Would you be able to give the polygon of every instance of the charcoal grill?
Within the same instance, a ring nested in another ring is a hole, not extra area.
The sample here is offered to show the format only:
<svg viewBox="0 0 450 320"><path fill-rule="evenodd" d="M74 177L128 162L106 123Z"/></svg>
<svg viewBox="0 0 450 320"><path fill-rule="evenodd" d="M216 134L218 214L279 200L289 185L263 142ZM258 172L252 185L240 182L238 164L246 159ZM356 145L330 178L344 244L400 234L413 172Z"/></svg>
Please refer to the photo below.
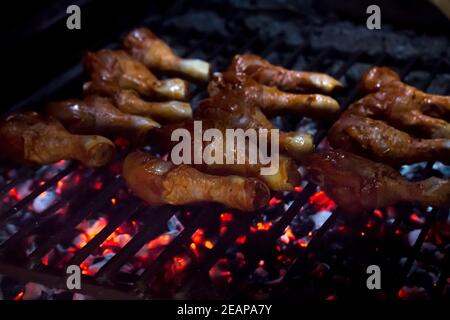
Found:
<svg viewBox="0 0 450 320"><path fill-rule="evenodd" d="M0 273L24 282L35 282L49 287L66 289L65 267L72 264L80 265L122 226L132 222L135 228L127 242L92 275L88 272L83 275L82 289L74 291L98 298L117 299L164 298L303 298L332 299L343 297L398 299L406 295L405 287L421 286L425 280L415 280L414 267L420 264L428 273L424 244L438 221L448 221L449 209L444 207L422 212L412 205L403 205L370 215L357 221L349 221L339 209L331 210L332 202L313 184L307 181L293 192L275 195L268 208L249 214L235 211L216 205L150 207L129 193L120 174L120 163L129 150L127 145L119 141L120 151L111 166L95 170L67 161L40 168L29 168L7 165L0 168L4 180L0 184L0 198L11 199L1 205L0 228L7 229L14 222L17 227L0 245ZM234 54L250 51L286 67L325 72L345 82L345 89L338 93L338 99L343 109L356 99L358 92L356 82L366 65L386 65L398 70L403 78L414 82L414 74L423 75L415 85L425 91L441 76L450 73L450 65L445 51L440 59L423 59L419 56L399 58L383 53L375 56L360 50L349 55L330 46L319 50L306 41L298 45L287 44L281 36L269 41L250 31L242 22L247 12L230 10L226 13L227 34L191 33L187 30L163 29L155 14L135 24L141 26L148 26L186 57L200 57L213 63L215 70L224 70ZM27 110L48 101L80 90L82 82L82 67L77 63L27 98L12 106L8 111ZM153 259L141 261L140 272L128 272L123 268L145 246L164 232L175 214L183 225ZM441 258L430 267L435 277L427 293L432 298L448 297L449 257L449 243L439 243ZM76 227L89 218L94 219L100 211L108 217L97 233L87 237L85 243L67 257L67 244L80 233ZM366 266L378 264L383 272L382 290L369 291L365 286ZM202 244L202 250L185 265L183 253L190 252L199 228L213 240ZM315 127L314 138L317 147L324 146L328 127L322 124ZM275 120L285 128L290 129L303 126L306 120L293 119ZM331 212L313 229L305 219L318 212ZM419 169L417 176L424 177L436 173L437 164L429 163ZM415 229L416 239L409 246L400 240L410 227ZM40 199L51 193L57 196L50 204L35 212ZM192 100L193 106L205 95L204 90L195 87ZM106 47L118 47L120 35L128 30L121 30ZM21 196L20 189L29 179L33 180L29 191ZM176 273L170 274L168 265L182 268L180 280ZM174 14L183 7L166 8L166 14ZM300 232L298 237L287 234L287 230ZM228 271L220 270L219 264L228 264ZM239 265L239 255L245 256L245 264ZM167 278L172 285L167 287L161 280ZM390 217L390 210L396 210L396 217ZM288 246L292 242L296 243L295 249Z"/></svg>

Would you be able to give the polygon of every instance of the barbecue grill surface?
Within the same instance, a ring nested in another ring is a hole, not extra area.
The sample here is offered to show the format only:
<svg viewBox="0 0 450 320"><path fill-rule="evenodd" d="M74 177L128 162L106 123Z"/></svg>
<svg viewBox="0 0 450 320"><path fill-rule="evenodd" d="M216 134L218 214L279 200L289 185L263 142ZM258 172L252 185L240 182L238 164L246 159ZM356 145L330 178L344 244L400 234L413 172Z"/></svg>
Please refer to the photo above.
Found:
<svg viewBox="0 0 450 320"><path fill-rule="evenodd" d="M399 299L407 298L419 291L421 297L448 297L449 237L439 230L447 223L449 208L420 210L409 204L370 213L358 220L350 220L314 185L306 180L295 192L275 195L267 208L251 214L245 214L210 204L182 207L150 207L129 193L120 174L121 162L131 147L125 142L118 141L120 151L111 166L95 170L67 161L34 169L5 163L0 169L0 273L25 283L33 282L54 288L66 288L65 269L68 264L80 265L83 270L83 288L78 292L98 298L132 299L139 298L306 298L329 299L352 297ZM439 41L448 44L448 39L421 36L424 44L435 43L425 56L417 48L401 49L403 33L390 29L380 31L373 48L366 41L364 28L334 19L314 21L314 17L304 17L290 8L274 11L233 8L217 13L212 9L184 8L185 2L169 7L155 6L148 16L132 23L96 46L79 48L79 60L83 50L118 46L122 35L134 26L147 26L168 43L182 56L200 58L213 63L215 71L224 70L234 54L248 51L288 68L325 72L342 81L346 87L336 95L343 109L358 97L357 81L365 70L373 65L385 65L399 71L405 81L421 89L441 94L450 94L450 53ZM74 64L30 95L12 104L5 112L40 108L46 101L79 95L83 79L81 64ZM312 132L318 149L326 146L325 138L328 127L310 120L294 118L273 120L276 124L287 130L300 129ZM403 167L403 173L410 177L421 178L433 175L449 175L449 170L437 162ZM366 267L374 263L383 269L383 289L371 292L366 289ZM191 103L194 107L205 94L205 88L194 87ZM300 15L301 21L277 19L281 15ZM340 34L337 30L356 33L360 40ZM204 31L199 21L207 19L212 23ZM339 36L344 37L348 44L339 45ZM12 299L21 290L10 290Z"/></svg>

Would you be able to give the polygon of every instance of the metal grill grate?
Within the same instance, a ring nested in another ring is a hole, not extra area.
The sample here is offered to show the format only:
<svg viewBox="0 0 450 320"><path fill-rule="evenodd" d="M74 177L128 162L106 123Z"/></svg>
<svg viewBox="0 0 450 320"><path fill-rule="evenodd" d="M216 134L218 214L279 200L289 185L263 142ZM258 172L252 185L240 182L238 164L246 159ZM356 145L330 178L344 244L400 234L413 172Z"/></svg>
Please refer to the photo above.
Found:
<svg viewBox="0 0 450 320"><path fill-rule="evenodd" d="M167 262L188 246L195 231L201 228L207 230L213 227L215 219L225 209L217 205L183 208L173 207L153 208L145 206L139 199L127 194L122 178L108 167L97 170L86 169L74 163L70 163L49 178L45 178L33 191L16 203L1 209L0 226L5 226L13 215L29 206L39 195L53 187L66 176L79 175L81 180L74 188L63 193L56 202L47 208L0 245L0 274L10 275L23 281L31 281L54 287L65 288L64 266L57 268L47 267L42 259L59 244L72 238L77 225L97 211L108 210L113 212L106 226L70 258L64 265L75 264L79 265L95 250L125 221L138 213L142 218L139 229L129 242L92 276L84 276L82 293L101 298L159 298L165 296L152 293L151 287L161 274ZM251 36L239 22L242 15L230 15L230 36L221 38L209 35L197 36L195 43L185 49L183 56L191 56L204 46L212 46L204 58L214 64L216 70L223 70L235 53L250 51L265 57L275 52L284 52L283 58L273 62L291 69L302 55L309 63L301 69L327 72L339 79L346 79L350 83L337 99L346 108L356 97L358 92L354 82L347 76L352 67L359 63L382 65L403 66L400 72L403 78L413 70L432 70L420 89L426 90L438 74L450 71L449 62L443 59L430 65L417 57L404 61L397 61L386 55L372 57L361 51L347 56L331 48L317 52L306 44L295 48L286 48L281 38L266 45L257 35ZM280 237L295 218L304 214L311 196L318 190L312 183L307 183L300 192L280 196L290 206L285 209L283 204L267 209L276 211L279 217L268 232L255 236L251 234L250 227L256 218L264 214L268 210L246 215L235 212L236 217L218 239L213 248L191 263L184 272L187 280L177 287L177 296L200 298L224 297L224 293L219 293L212 288L208 274L210 270L235 242L238 237L244 236L251 240L243 250L246 255L246 264L234 277L234 286L227 293L230 297L249 296L240 291L242 282L246 280L262 260L270 259ZM290 296L296 285L300 287L311 272L310 253L317 255L327 249L321 244L328 233L338 222L342 213L337 209L313 235L308 245L299 252L274 292L274 296ZM142 274L128 276L121 271L121 267L128 261L147 243L163 231L169 219L178 211L189 211L193 214L184 228L156 258L144 265ZM72 86L79 86L82 70L81 65L76 65L40 90L11 109L17 111L36 104ZM400 266L400 275L390 279L388 294L395 294L403 284L417 257L431 225L436 217L449 214L447 207L429 213L416 241L409 251L404 253L408 259ZM1 186L0 195L4 195L45 169L20 168L15 178ZM34 234L40 235L43 239L32 252L19 254L17 250L25 239ZM448 250L434 291L437 296L441 295L448 275ZM328 129L320 126L315 136L316 147L322 142ZM171 42L180 44L188 32L181 31L172 34ZM383 248L378 252L365 251L364 255L373 255L373 261L382 260L384 253ZM147 20L138 24L148 26L164 38L166 33L155 25L149 25ZM97 191L85 187L98 180L102 181L103 187ZM110 198L118 197L120 193L127 195L116 205L111 203ZM204 93L196 87L192 101L198 101ZM248 285L250 291L256 291L264 285L256 283ZM127 152L126 148L118 156L114 164L119 164ZM391 225L392 230L402 221L400 216ZM337 61L341 66L334 72L329 71ZM62 217L57 211L67 206L69 208ZM357 225L354 230L362 230L363 225ZM117 47L116 41L107 47ZM385 242L381 247L388 247L390 242ZM428 164L427 170L431 172L432 164Z"/></svg>

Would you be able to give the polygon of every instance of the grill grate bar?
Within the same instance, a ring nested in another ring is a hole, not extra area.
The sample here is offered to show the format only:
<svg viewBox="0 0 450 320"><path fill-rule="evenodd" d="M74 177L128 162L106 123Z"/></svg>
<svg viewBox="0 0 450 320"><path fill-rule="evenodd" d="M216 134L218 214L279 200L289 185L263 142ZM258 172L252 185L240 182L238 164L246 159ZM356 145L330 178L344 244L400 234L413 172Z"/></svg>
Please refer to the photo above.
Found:
<svg viewBox="0 0 450 320"><path fill-rule="evenodd" d="M57 211L63 207L68 203L75 201L82 200L85 194L79 195L80 190L77 188L72 189L64 197L64 199L61 199L56 203L49 207L40 214L38 219L32 223L29 223L18 231L2 244L0 246L0 254L5 250L12 247L17 245L19 241L28 235L34 230L39 228L42 225L49 221L53 217L54 217Z"/></svg>
<svg viewBox="0 0 450 320"><path fill-rule="evenodd" d="M173 214L173 209L168 206L159 209L151 208L148 210L154 214L146 218L145 226L117 253L99 270L95 277L99 283L112 283L111 278L118 272L120 267L128 260L136 254L142 246L153 238L159 233L164 231L165 223ZM155 219L154 215L158 217Z"/></svg>
<svg viewBox="0 0 450 320"><path fill-rule="evenodd" d="M204 273L207 273L217 260L221 256L225 253L229 246L239 235L248 230L251 220L245 223L245 228L235 228L231 231L227 232L226 239L222 241L220 246L215 246L213 251L208 253L209 254L200 265L201 271L197 271L197 275L194 279L190 279L183 289L184 290L190 290L191 286L205 277ZM315 185L308 183L304 190L296 197L294 197L294 201L289 208L283 215L279 222L270 230L267 243L274 244L276 240L282 233L286 227L298 213L300 209L304 206L316 189ZM318 67L326 57L330 55L331 50L325 50L315 59L307 69L314 69ZM339 73L345 73L356 61L361 54L359 52L358 54L352 55L339 71ZM244 273L247 273L257 263L257 259L253 259L247 262ZM301 51L299 50L289 57L287 63L284 64L287 68L289 63L294 63L296 58ZM270 50L266 52L266 54L272 52L272 47ZM335 218L326 220L334 222ZM275 44L274 48L278 45L279 44Z"/></svg>
<svg viewBox="0 0 450 320"><path fill-rule="evenodd" d="M401 274L398 278L398 282L397 287L400 287L406 280L415 260L416 260L422 246L425 240L432 223L437 216L438 210L434 208L431 212L427 215L425 224L421 230L417 239L412 249L407 256L407 260L403 266L401 270ZM428 77L424 84L420 86L422 90L426 91L438 73L444 61L441 58L434 66ZM434 162L428 162L425 170L430 173ZM394 224L399 224L401 217L397 217L394 222ZM405 77L408 73L404 73Z"/></svg>
<svg viewBox="0 0 450 320"><path fill-rule="evenodd" d="M138 291L145 293L148 289L148 284L157 273L169 259L175 255L180 248L187 244L193 234L197 229L201 227L208 221L212 211L218 211L204 208L201 211L187 227L183 229L183 231L168 245L164 251L162 251L156 259L148 264L146 268L137 281L135 286Z"/></svg>
<svg viewBox="0 0 450 320"><path fill-rule="evenodd" d="M75 254L67 264L68 265L79 265L96 249L129 217L130 217L138 211L142 209L143 205L137 199L133 199L132 203L128 205L121 204L115 211L117 212L108 222L107 226L103 228L100 232Z"/></svg>
<svg viewBox="0 0 450 320"><path fill-rule="evenodd" d="M36 171L30 169L30 168L27 167L23 168L23 167L18 170L18 178L16 178L12 180L3 186L0 190L0 198L3 198L9 191L15 187L16 187L34 176L38 170Z"/></svg>
<svg viewBox="0 0 450 320"><path fill-rule="evenodd" d="M321 240L327 231L333 226L337 219L340 214L338 208L324 223L314 234L308 245L298 256L295 260L287 270L286 273L282 279L279 288L283 288L285 283L301 273L300 270L307 267L308 260L308 254L317 248Z"/></svg>
<svg viewBox="0 0 450 320"><path fill-rule="evenodd" d="M68 217L64 224L64 227L58 232L49 236L46 241L33 252L29 255L29 264L30 268L34 268L39 265L42 258L48 252L67 235L68 231L74 228L84 219L94 212L100 210L104 204L108 201L112 194L118 190L122 185L122 180L117 178L111 183L109 184L89 201L87 202L85 207L79 209Z"/></svg>
<svg viewBox="0 0 450 320"><path fill-rule="evenodd" d="M21 210L30 203L38 196L43 192L47 190L54 185L60 180L66 176L74 170L78 166L72 161L67 167L45 182L41 185L35 188L29 195L25 197L19 202L6 210L0 217L0 226L3 226L9 217Z"/></svg>
<svg viewBox="0 0 450 320"><path fill-rule="evenodd" d="M192 263L186 271L185 269L185 277L188 279L181 290L177 295L182 295L186 292L191 291L193 286L201 282L202 279L210 279L207 276L209 271L214 265L225 253L230 246L234 243L238 236L247 230L248 226L251 222L251 215L247 215L243 217L239 217L240 221L235 222L232 226L218 241L211 250L198 261L196 263Z"/></svg>

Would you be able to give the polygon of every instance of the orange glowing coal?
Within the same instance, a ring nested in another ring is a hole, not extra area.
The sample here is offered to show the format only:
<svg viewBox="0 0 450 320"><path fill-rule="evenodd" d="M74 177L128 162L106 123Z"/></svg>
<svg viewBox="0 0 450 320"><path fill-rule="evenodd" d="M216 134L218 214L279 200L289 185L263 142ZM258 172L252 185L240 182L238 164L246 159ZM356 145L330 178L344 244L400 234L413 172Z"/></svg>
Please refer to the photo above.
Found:
<svg viewBox="0 0 450 320"><path fill-rule="evenodd" d="M196 230L191 237L192 241L196 244L198 245L202 243L204 239L204 230L200 228Z"/></svg>
<svg viewBox="0 0 450 320"><path fill-rule="evenodd" d="M17 295L16 296L14 299L16 301L21 300L24 294L24 292L22 291Z"/></svg>
<svg viewBox="0 0 450 320"><path fill-rule="evenodd" d="M315 206L319 210L325 210L330 211L335 210L336 206L335 202L328 197L325 193L324 191L318 191L310 197L309 202L311 204Z"/></svg>
<svg viewBox="0 0 450 320"><path fill-rule="evenodd" d="M269 201L269 205L272 206L276 205L282 202L283 201L275 197L272 197Z"/></svg>
<svg viewBox="0 0 450 320"><path fill-rule="evenodd" d="M256 226L256 229L259 231L268 231L272 226L273 225L272 222L258 222Z"/></svg>
<svg viewBox="0 0 450 320"><path fill-rule="evenodd" d="M77 249L81 249L82 248L91 240L107 225L107 221L105 218L101 217L100 219L96 220L92 226L86 227L83 228L83 225L81 225L81 231L83 231L74 241L74 243Z"/></svg>

